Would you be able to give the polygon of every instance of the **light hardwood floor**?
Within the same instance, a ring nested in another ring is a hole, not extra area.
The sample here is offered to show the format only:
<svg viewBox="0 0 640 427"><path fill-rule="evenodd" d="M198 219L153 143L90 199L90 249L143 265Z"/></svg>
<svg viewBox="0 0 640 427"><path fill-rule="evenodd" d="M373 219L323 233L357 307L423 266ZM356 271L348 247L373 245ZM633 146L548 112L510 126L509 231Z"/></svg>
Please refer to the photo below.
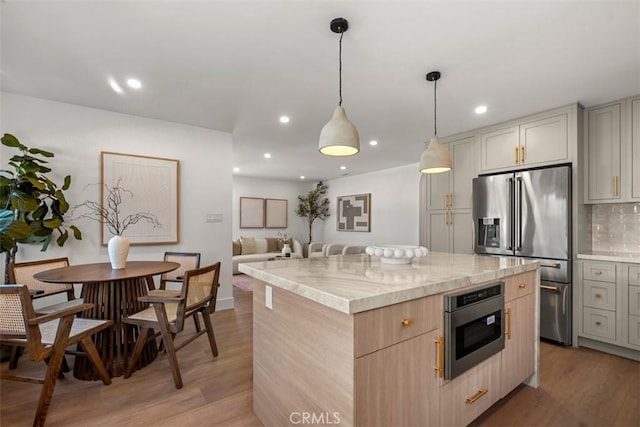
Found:
<svg viewBox="0 0 640 427"><path fill-rule="evenodd" d="M134 373L130 379L116 378L109 387L99 382L76 381L70 374L58 382L47 420L47 426L261 426L252 411L252 293L234 288L236 309L214 313L213 319L220 355L214 360L211 355L206 338L200 338L178 353L184 384L184 389L176 390L164 355L160 355L154 363ZM583 348L566 348L546 343L541 343L541 386L537 389L521 386L475 421L473 426L640 426L640 363ZM0 423L2 427L31 425L39 393L39 385L9 381L0 381ZM18 368L20 372L35 376L44 373L43 365L34 363L23 357ZM3 372L7 369L7 362L0 367Z"/></svg>

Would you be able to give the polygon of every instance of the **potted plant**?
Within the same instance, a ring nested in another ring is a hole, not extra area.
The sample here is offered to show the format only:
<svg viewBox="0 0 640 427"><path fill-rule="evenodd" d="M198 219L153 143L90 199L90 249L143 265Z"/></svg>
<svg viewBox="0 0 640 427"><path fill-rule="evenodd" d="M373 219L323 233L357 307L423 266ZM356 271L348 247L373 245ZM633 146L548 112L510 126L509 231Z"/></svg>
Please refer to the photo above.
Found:
<svg viewBox="0 0 640 427"><path fill-rule="evenodd" d="M309 228L309 243L312 243L312 228L313 222L317 219L325 220L329 215L329 201L325 196L329 187L321 181L317 183L316 187L304 196L298 196L298 205L295 212L297 216L304 218L307 220Z"/></svg>
<svg viewBox="0 0 640 427"><path fill-rule="evenodd" d="M56 244L62 247L70 235L64 224L64 216L69 208L64 193L71 185L71 177L67 175L61 188L48 176L53 170L46 166L47 162L44 158L54 158L54 153L36 148L30 148L20 143L14 135L5 134L0 140L3 146L18 149L20 153L10 158L8 164L13 170L0 170L0 253L5 253L4 261L5 283L9 283L9 266L14 263L19 244L28 243L42 244L41 250L46 251L54 237L54 230L58 235L55 240ZM75 239L81 240L82 236L79 229L73 224L70 228Z"/></svg>
<svg viewBox="0 0 640 427"><path fill-rule="evenodd" d="M134 214L123 215L122 210L122 206L124 199L130 199L134 196L133 192L127 189L122 186L122 178L118 178L116 183L113 187L106 184L89 184L92 185L101 185L106 196L105 204L87 200L73 207L74 219L86 218L97 222L106 226L109 231L113 236L108 243L108 251L111 264L113 269L123 269L125 267L130 245L129 241L123 234L130 226L135 224L142 220L149 222L155 228L162 227L156 215L146 212L138 212Z"/></svg>

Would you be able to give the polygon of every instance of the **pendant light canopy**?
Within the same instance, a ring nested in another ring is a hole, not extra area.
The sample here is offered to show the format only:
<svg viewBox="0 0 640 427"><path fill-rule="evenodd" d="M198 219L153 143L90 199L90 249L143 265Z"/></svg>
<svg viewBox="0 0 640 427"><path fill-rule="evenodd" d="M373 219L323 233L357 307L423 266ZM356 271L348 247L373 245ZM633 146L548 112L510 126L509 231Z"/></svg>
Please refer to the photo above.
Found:
<svg viewBox="0 0 640 427"><path fill-rule="evenodd" d="M434 137L431 139L427 148L422 154L420 160L420 172L425 174L430 173L438 173L448 171L452 169L452 162L450 153L444 145L442 145L437 135L437 125L436 121L437 117L436 112L437 105L436 90L437 80L441 77L441 73L437 71L433 71L426 75L426 80L434 82Z"/></svg>
<svg viewBox="0 0 640 427"><path fill-rule="evenodd" d="M348 30L348 21L343 18L336 18L331 21L330 26L332 32L340 34L339 45L339 103L334 110L333 115L328 123L324 125L321 131L319 141L319 149L322 154L333 156L348 156L353 155L359 152L360 148L358 131L355 127L348 119L342 104L342 42L343 33Z"/></svg>

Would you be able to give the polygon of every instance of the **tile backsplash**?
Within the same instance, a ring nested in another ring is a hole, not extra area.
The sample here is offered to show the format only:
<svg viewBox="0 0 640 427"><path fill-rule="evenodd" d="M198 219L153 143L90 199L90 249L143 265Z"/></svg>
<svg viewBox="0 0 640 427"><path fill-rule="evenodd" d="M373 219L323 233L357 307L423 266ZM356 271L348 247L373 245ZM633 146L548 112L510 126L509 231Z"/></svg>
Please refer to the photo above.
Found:
<svg viewBox="0 0 640 427"><path fill-rule="evenodd" d="M624 204L604 204L592 205L592 220L591 225L592 251L598 251L634 253L640 253L640 203L628 203Z"/></svg>

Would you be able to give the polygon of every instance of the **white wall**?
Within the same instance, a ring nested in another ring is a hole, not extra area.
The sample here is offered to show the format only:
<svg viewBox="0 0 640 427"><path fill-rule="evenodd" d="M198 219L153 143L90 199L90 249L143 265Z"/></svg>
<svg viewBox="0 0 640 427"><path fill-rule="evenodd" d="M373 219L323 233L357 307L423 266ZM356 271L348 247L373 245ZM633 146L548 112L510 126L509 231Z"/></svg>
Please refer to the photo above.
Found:
<svg viewBox="0 0 640 427"><path fill-rule="evenodd" d="M85 190L86 185L100 182L100 151L108 151L174 159L180 161L179 184L180 197L179 208L179 244L169 245L131 246L129 260L161 260L165 251L200 252L202 265L222 261L222 267L217 309L233 308L230 241L232 237L231 226L232 211L231 196L232 137L228 133L50 101L1 92L0 96L2 108L0 116L1 132L14 134L23 144L54 152L56 156L49 162L54 172L51 176L56 183L61 183L65 175L71 174L73 186L65 193L71 206L88 199L99 200L99 187L92 186ZM76 241L70 238L62 249L53 244L46 253L41 253L38 246L21 245L17 257L18 261L67 256L72 264L108 262L107 248L100 245L100 224L87 220L78 220L75 224L83 231L83 241ZM3 168L15 150L0 146L0 163ZM223 214L223 223L205 223L206 216L210 213Z"/></svg>
<svg viewBox="0 0 640 427"><path fill-rule="evenodd" d="M287 232L289 236L299 241L303 244L308 241L308 228L306 220L297 216L295 210L298 204L297 197L305 194L315 187L315 183L305 182L300 182L272 179L232 176L232 207L233 211L232 226L233 239L237 239L241 236L268 237L276 237L278 232ZM255 229L239 228L239 203L240 197L270 198L277 199L286 199L288 211L287 222L288 227L284 229L273 229L269 228Z"/></svg>
<svg viewBox="0 0 640 427"><path fill-rule="evenodd" d="M350 177L327 181L331 216L324 221L317 220L314 224L314 241L361 244L365 245L376 244L396 244L417 245L419 240L419 191L420 175L417 163L404 166ZM338 196L352 195L362 193L371 193L371 232L353 232L337 231L336 222L336 200Z"/></svg>

